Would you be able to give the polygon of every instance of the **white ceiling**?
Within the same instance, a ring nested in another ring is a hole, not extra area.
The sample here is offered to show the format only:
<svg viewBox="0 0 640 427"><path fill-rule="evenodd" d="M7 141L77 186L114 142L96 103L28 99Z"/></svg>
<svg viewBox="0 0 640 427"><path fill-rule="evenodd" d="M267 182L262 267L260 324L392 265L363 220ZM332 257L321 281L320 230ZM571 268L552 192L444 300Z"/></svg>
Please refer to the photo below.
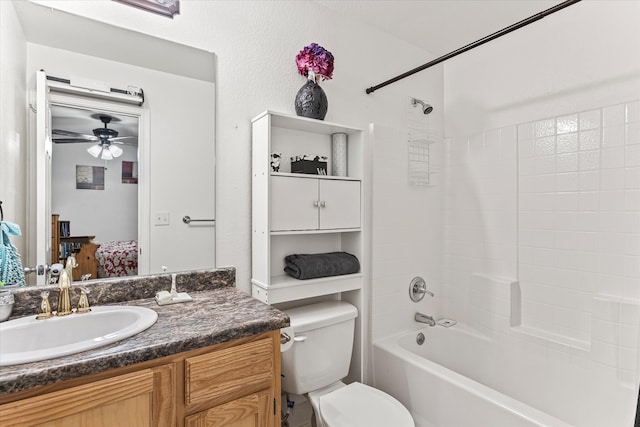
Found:
<svg viewBox="0 0 640 427"><path fill-rule="evenodd" d="M313 0L317 3L339 14L363 22L427 51L437 57L441 56L563 2L560 0L393 0L359 1ZM434 58L425 58L425 63Z"/></svg>

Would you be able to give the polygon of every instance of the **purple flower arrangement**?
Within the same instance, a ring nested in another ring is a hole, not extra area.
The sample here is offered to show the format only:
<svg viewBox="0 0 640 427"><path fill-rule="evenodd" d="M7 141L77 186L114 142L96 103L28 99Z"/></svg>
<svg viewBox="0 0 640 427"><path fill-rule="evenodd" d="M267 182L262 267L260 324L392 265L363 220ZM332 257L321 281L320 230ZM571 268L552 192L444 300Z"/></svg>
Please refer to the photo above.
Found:
<svg viewBox="0 0 640 427"><path fill-rule="evenodd" d="M296 55L296 63L300 74L304 76L308 76L310 70L317 75L321 76L322 80L326 80L331 79L334 68L334 57L331 52L316 43L312 43L304 48Z"/></svg>

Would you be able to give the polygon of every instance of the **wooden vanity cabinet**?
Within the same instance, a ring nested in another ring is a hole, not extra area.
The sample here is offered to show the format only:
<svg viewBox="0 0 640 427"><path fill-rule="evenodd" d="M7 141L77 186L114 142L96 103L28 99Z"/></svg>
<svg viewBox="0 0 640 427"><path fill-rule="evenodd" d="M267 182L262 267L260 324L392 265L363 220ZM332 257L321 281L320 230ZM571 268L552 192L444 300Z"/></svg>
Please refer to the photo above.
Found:
<svg viewBox="0 0 640 427"><path fill-rule="evenodd" d="M28 390L14 394L17 400L6 403L13 395L0 396L0 426L155 426L201 427L208 426L249 427L275 427L279 425L280 411L280 369L279 330L179 354L99 374L41 387L40 392Z"/></svg>
<svg viewBox="0 0 640 427"><path fill-rule="evenodd" d="M168 422L174 414L173 403L174 397L172 385L173 365L165 365L154 368L144 369L134 372L34 396L0 406L0 426L114 426L118 425L155 426L171 426Z"/></svg>
<svg viewBox="0 0 640 427"><path fill-rule="evenodd" d="M272 392L266 391L255 393L234 400L230 402L190 416L186 417L184 427L202 427L215 426L238 427L259 427L276 426L272 422L272 418L269 414L273 395Z"/></svg>
<svg viewBox="0 0 640 427"><path fill-rule="evenodd" d="M266 338L238 346L224 349L185 359L185 389L184 393L186 409L189 413L198 412L185 418L185 426L193 427L217 425L234 426L270 426L269 414L276 410L276 403L272 385L274 376L276 360L273 356L273 343Z"/></svg>

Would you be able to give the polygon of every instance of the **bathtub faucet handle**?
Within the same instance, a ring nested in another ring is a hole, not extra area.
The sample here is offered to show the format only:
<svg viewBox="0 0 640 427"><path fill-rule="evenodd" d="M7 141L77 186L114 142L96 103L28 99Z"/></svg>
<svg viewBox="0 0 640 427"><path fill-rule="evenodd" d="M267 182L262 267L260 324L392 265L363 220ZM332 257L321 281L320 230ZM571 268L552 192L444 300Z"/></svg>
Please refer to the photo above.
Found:
<svg viewBox="0 0 640 427"><path fill-rule="evenodd" d="M412 278L409 288L409 292L411 300L415 302L421 301L424 297L425 294L431 295L430 296L435 298L435 294L427 289L426 284L423 278L419 277Z"/></svg>
<svg viewBox="0 0 640 427"><path fill-rule="evenodd" d="M424 293L432 297L435 297L435 294L427 289L426 288L426 284L424 283L422 283L419 287L418 291L422 293Z"/></svg>

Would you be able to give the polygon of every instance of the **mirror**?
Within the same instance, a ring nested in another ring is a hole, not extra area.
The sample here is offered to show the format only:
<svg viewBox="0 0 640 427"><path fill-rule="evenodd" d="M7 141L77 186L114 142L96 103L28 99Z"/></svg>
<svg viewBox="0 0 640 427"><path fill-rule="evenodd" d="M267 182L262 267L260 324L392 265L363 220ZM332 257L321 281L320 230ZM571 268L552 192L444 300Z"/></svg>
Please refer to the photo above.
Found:
<svg viewBox="0 0 640 427"><path fill-rule="evenodd" d="M96 193L108 191L107 175L122 177L122 159L107 160L104 190L77 189L76 167L87 166L80 173L100 174L101 163L86 153L87 144L82 144L88 161L61 166L69 174L64 189L52 181L60 157L70 161L70 155L61 153L71 148L50 141L44 157L50 156L52 180L35 180L43 154L34 149L29 149L28 180L34 183L18 190L34 199L38 190L45 194L39 209L35 200L30 200L22 229L27 238L26 253L23 257L24 266L51 263L52 243L52 217L71 193L80 194L80 204L60 214L59 220L70 220L72 234L93 235L100 241L134 240L125 229L133 226L118 224L119 217L136 205L137 217L138 274L144 274L215 267L215 93L215 54L26 2L12 2L23 33L27 92L35 87L35 71L46 70L46 75L72 80L77 77L88 83L127 90L141 88L146 98L137 115L131 112L132 106L118 107L92 97L61 95L46 102L52 120L46 136L52 139L51 129L59 129L58 121L63 120L61 106L84 110L89 116L107 112L119 118L137 116L139 132L138 161L138 184L119 182L119 186L130 193L137 187L137 199L119 202L98 208L94 199ZM35 96L29 96L28 143L32 148L38 131ZM101 221L114 227L109 233L99 231L96 224L92 225L83 210L106 216ZM103 124L99 122L88 129L76 131L65 123L63 130L86 134ZM184 224L182 218L187 215L195 219L212 220L193 224ZM0 27L0 38L5 29Z"/></svg>
<svg viewBox="0 0 640 427"><path fill-rule="evenodd" d="M90 279L138 275L138 151L139 117L82 106L83 100L79 98L80 106L72 106L51 102L52 153L51 164L51 201L52 225L51 263L65 263L69 255L73 253L79 266L73 270L74 280L79 280L87 274Z"/></svg>

